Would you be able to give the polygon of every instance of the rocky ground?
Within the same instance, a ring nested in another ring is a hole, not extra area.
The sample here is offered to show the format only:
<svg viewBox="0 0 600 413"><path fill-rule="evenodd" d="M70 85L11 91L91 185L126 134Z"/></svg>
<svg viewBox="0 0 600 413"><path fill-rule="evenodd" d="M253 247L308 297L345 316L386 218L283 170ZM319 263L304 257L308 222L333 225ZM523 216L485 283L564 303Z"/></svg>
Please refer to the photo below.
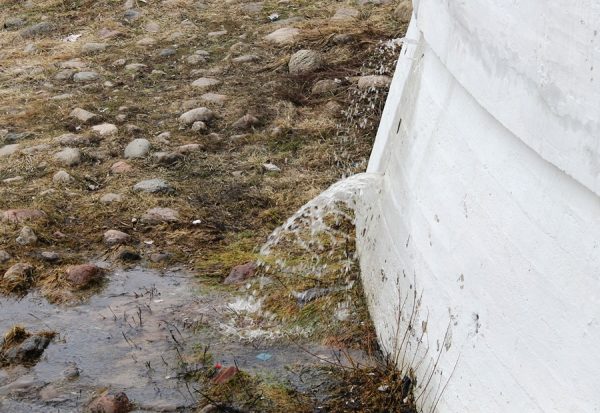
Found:
<svg viewBox="0 0 600 413"><path fill-rule="evenodd" d="M14 296L38 290L52 303L69 303L89 297L110 274L110 268L137 266L163 268L181 267L194 273L201 284L220 290L237 292L240 284L257 271L252 265L266 236L300 206L341 177L364 171L398 49L388 41L402 37L410 16L410 3L405 0L364 0L343 2L331 0L268 0L257 2L238 0L11 0L0 3L0 264L0 292ZM331 333L322 340L345 343L364 341L357 337L333 337ZM274 312L291 309L271 300ZM326 294L313 291L315 300Z"/></svg>

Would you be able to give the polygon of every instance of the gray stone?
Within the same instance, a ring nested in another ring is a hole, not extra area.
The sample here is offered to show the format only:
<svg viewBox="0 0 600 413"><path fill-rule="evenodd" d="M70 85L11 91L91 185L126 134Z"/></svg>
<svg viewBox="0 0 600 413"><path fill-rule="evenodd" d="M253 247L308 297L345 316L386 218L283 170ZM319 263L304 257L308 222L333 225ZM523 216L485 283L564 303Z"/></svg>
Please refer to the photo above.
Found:
<svg viewBox="0 0 600 413"><path fill-rule="evenodd" d="M99 77L98 73L93 71L83 71L81 72L75 73L73 76L73 81L80 83L82 83L91 82L97 80Z"/></svg>
<svg viewBox="0 0 600 413"><path fill-rule="evenodd" d="M70 116L84 123L91 123L95 121L98 117L97 115L86 110L80 108L76 108L71 111Z"/></svg>
<svg viewBox="0 0 600 413"><path fill-rule="evenodd" d="M5 135L4 140L4 142L8 144L16 143L23 140L29 139L35 136L32 132L19 132L21 133L13 132L9 132Z"/></svg>
<svg viewBox="0 0 600 413"><path fill-rule="evenodd" d="M387 88L391 83L391 79L389 76L381 75L369 75L367 76L361 76L358 80L358 88L364 90L382 88Z"/></svg>
<svg viewBox="0 0 600 413"><path fill-rule="evenodd" d="M238 64L242 64L258 62L260 59L260 57L256 55L243 55L232 59L232 62Z"/></svg>
<svg viewBox="0 0 600 413"><path fill-rule="evenodd" d="M343 7L339 9L338 9L335 14L332 18L332 20L341 21L352 20L357 19L360 13L357 9L349 7Z"/></svg>
<svg viewBox="0 0 600 413"><path fill-rule="evenodd" d="M281 46L285 45L289 45L295 43L299 38L300 34L300 30L296 28L287 27L283 27L271 33L265 37L266 42L267 41Z"/></svg>
<svg viewBox="0 0 600 413"><path fill-rule="evenodd" d="M165 180L156 178L142 181L137 183L133 188L136 191L151 193L168 192L172 191L171 187Z"/></svg>
<svg viewBox="0 0 600 413"><path fill-rule="evenodd" d="M179 117L179 122L185 125L193 124L195 122L200 121L204 122L208 122L214 118L214 113L210 109L203 107L193 109L186 112Z"/></svg>
<svg viewBox="0 0 600 413"><path fill-rule="evenodd" d="M141 218L142 222L150 224L169 223L178 222L179 218L179 212L170 208L162 208L158 207L147 210L145 214Z"/></svg>
<svg viewBox="0 0 600 413"><path fill-rule="evenodd" d="M320 53L312 50L303 49L293 54L290 59L288 66L290 74L297 75L307 74L313 72L317 70L322 66L323 62Z"/></svg>
<svg viewBox="0 0 600 413"><path fill-rule="evenodd" d="M186 62L191 65L199 65L205 63L207 61L205 57L200 55L194 54L195 55L191 55L186 58Z"/></svg>
<svg viewBox="0 0 600 413"><path fill-rule="evenodd" d="M71 182L75 179L72 176L65 171L64 170L60 170L53 175L53 182L60 184L66 184Z"/></svg>
<svg viewBox="0 0 600 413"><path fill-rule="evenodd" d="M141 16L141 12L137 10L133 9L129 9L124 12L124 19L129 22L132 22L139 19Z"/></svg>
<svg viewBox="0 0 600 413"><path fill-rule="evenodd" d="M82 52L86 54L92 54L102 52L107 48L107 44L105 43L98 43L90 42L92 43L87 43L82 46Z"/></svg>
<svg viewBox="0 0 600 413"><path fill-rule="evenodd" d="M100 202L106 204L108 204L116 202L120 202L123 200L123 196L121 194L111 193L107 193L100 198Z"/></svg>
<svg viewBox="0 0 600 413"><path fill-rule="evenodd" d="M183 155L179 152L159 152L154 154L153 153L154 160L158 163L168 165L172 164L182 159Z"/></svg>
<svg viewBox="0 0 600 413"><path fill-rule="evenodd" d="M250 129L259 124L259 120L255 117L249 114L247 114L242 117L232 124L232 128L241 131Z"/></svg>
<svg viewBox="0 0 600 413"><path fill-rule="evenodd" d="M198 89L207 89L214 86L218 85L222 82L220 80L212 78L202 77L192 82L191 86Z"/></svg>
<svg viewBox="0 0 600 413"><path fill-rule="evenodd" d="M4 250L0 250L0 264L2 264L10 260L11 259L11 255L7 252Z"/></svg>
<svg viewBox="0 0 600 413"><path fill-rule="evenodd" d="M63 69L56 73L54 77L55 80L61 81L65 81L70 80L73 76L75 72L74 70L70 69Z"/></svg>
<svg viewBox="0 0 600 413"><path fill-rule="evenodd" d="M197 121L192 124L191 130L195 132L199 132L207 130L207 125L202 121Z"/></svg>
<svg viewBox="0 0 600 413"><path fill-rule="evenodd" d="M81 152L76 148L72 148L68 147L54 155L55 159L64 165L69 166L73 166L79 164L81 161Z"/></svg>
<svg viewBox="0 0 600 413"><path fill-rule="evenodd" d="M129 72L134 72L136 73L146 69L147 67L147 65L139 63L132 63L125 66L125 70Z"/></svg>
<svg viewBox="0 0 600 413"><path fill-rule="evenodd" d="M20 145L18 144L13 144L9 145L6 145L2 147L0 147L0 158L10 156L15 153L20 149Z"/></svg>
<svg viewBox="0 0 600 413"><path fill-rule="evenodd" d="M34 268L33 266L27 263L17 263L12 266L4 273L3 278L5 281L22 283L29 282L33 274Z"/></svg>
<svg viewBox="0 0 600 413"><path fill-rule="evenodd" d="M151 146L150 142L147 139L139 138L134 140L128 144L124 151L124 157L128 159L137 158L143 158L149 153Z"/></svg>
<svg viewBox="0 0 600 413"><path fill-rule="evenodd" d="M49 22L41 22L31 26L21 31L21 36L24 38L29 38L49 34L54 30L54 26Z"/></svg>
<svg viewBox="0 0 600 413"><path fill-rule="evenodd" d="M339 88L340 86L339 82L333 81L335 80L326 79L325 80L321 80L315 83L312 89L312 93L318 95L329 93L333 92Z"/></svg>
<svg viewBox="0 0 600 413"><path fill-rule="evenodd" d="M22 18L18 17L8 17L4 22L3 27L7 30L15 30L25 26L26 22L26 20Z"/></svg>
<svg viewBox="0 0 600 413"><path fill-rule="evenodd" d="M21 245L29 245L35 243L38 239L34 232L30 227L26 226L24 226L21 230L18 237L16 238L16 242Z"/></svg>
<svg viewBox="0 0 600 413"><path fill-rule="evenodd" d="M56 262L60 260L60 256L58 253L51 251L45 251L40 254L42 258L43 259L48 262Z"/></svg>
<svg viewBox="0 0 600 413"><path fill-rule="evenodd" d="M176 50L173 48L165 48L160 51L159 54L160 57L168 57L173 56L176 54Z"/></svg>
<svg viewBox="0 0 600 413"><path fill-rule="evenodd" d="M4 355L9 363L15 364L16 363L28 362L39 357L40 357L51 341L50 337L45 335L33 335L26 339L20 344L10 348Z"/></svg>
<svg viewBox="0 0 600 413"><path fill-rule="evenodd" d="M103 240L104 238L104 243L110 246L127 243L131 237L129 235L121 231L117 230L109 230L104 233Z"/></svg>
<svg viewBox="0 0 600 413"><path fill-rule="evenodd" d="M207 93L200 96L200 100L204 102L209 103L220 105L224 105L228 99L228 96L220 94L212 93Z"/></svg>
<svg viewBox="0 0 600 413"><path fill-rule="evenodd" d="M103 124L96 125L91 128L94 133L99 136L102 137L110 136L115 135L118 133L118 129L116 125L108 123L101 123Z"/></svg>

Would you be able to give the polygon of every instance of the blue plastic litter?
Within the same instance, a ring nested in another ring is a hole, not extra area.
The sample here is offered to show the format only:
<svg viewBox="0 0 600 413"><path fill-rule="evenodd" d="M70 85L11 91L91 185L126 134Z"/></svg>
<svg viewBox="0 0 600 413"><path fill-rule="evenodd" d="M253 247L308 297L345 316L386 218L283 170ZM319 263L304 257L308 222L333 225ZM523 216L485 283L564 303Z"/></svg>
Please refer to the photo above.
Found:
<svg viewBox="0 0 600 413"><path fill-rule="evenodd" d="M268 353L261 353L257 355L256 358L262 361L267 361L272 358L272 355Z"/></svg>

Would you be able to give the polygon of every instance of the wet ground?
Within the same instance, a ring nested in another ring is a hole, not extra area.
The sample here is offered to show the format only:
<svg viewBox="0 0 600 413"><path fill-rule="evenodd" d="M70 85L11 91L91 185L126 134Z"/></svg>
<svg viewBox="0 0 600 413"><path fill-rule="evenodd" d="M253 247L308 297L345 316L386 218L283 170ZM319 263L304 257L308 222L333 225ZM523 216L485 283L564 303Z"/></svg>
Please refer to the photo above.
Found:
<svg viewBox="0 0 600 413"><path fill-rule="evenodd" d="M210 354L212 364L237 365L241 370L293 383L294 387L308 389L318 378L310 374L311 366L325 363L319 359L336 360L333 349L311 344L280 346L272 344L261 347L255 340L252 344L227 333L232 328L229 321L234 307L235 298L227 293L201 290L185 271L159 271L139 269L114 271L102 291L78 305L64 306L51 305L34 291L20 300L12 298L0 298L0 330L4 331L19 323L32 332L47 330L58 332L57 336L34 367L15 366L0 370L0 412L78 412L104 390L123 391L135 402L140 411L192 411L200 397L197 383L189 383L183 379L186 374L202 367L192 355Z"/></svg>

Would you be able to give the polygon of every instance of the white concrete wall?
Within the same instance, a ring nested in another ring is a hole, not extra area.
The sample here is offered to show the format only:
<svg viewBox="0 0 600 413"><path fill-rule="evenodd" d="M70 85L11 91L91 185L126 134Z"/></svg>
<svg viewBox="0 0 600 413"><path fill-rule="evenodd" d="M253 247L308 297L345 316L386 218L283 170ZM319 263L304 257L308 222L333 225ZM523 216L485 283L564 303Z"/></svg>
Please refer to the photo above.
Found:
<svg viewBox="0 0 600 413"><path fill-rule="evenodd" d="M383 174L382 187L358 213L359 248L366 292L382 345L399 356L398 364L412 368L418 380L416 393L423 412L600 412L600 181L600 87L593 74L599 67L600 2L577 0L451 0L419 0L398 65L368 171Z"/></svg>

